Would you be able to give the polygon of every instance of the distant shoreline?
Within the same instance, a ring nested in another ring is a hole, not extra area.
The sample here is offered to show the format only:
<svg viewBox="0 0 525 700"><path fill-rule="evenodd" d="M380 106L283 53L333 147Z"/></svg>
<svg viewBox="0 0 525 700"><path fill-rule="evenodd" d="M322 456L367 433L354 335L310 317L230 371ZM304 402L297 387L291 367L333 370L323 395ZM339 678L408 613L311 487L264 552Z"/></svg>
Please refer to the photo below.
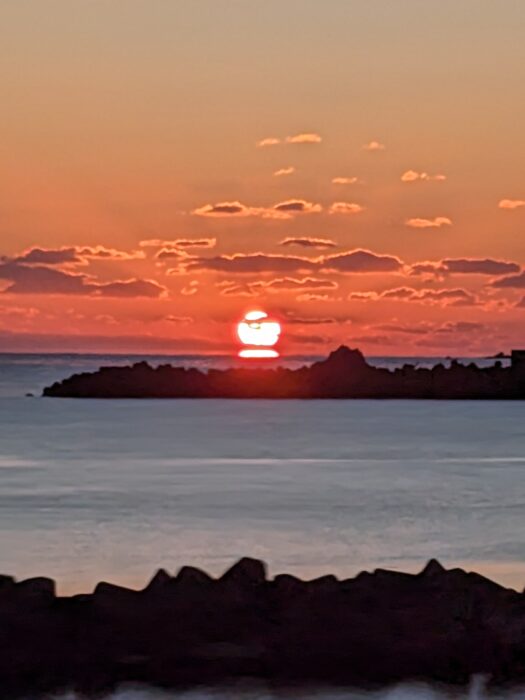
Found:
<svg viewBox="0 0 525 700"><path fill-rule="evenodd" d="M392 370L375 366L367 362L360 351L342 346L325 359L296 369L290 369L279 366L246 365L240 368L202 370L195 367L176 367L166 364L153 367L144 360L129 366L100 367L96 372L75 374L44 389L42 396L68 398L212 398L327 399L424 399L467 400L525 400L525 362L513 360L508 367L499 359L486 368L473 363L463 364L451 359L448 364L438 363L430 368L407 363Z"/></svg>

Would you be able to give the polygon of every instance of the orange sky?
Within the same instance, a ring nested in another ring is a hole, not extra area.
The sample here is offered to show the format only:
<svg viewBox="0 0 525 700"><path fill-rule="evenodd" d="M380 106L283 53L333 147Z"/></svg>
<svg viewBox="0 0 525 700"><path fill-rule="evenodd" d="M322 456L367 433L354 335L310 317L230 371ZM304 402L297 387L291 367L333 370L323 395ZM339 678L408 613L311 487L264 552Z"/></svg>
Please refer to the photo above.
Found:
<svg viewBox="0 0 525 700"><path fill-rule="evenodd" d="M519 1L463 0L405 0L374 2L367 0L125 0L18 0L0 5L0 164L0 351L232 352L232 325L250 308L263 308L283 320L285 352L317 354L343 342L374 355L483 354L525 345L525 170L525 67L525 4Z"/></svg>

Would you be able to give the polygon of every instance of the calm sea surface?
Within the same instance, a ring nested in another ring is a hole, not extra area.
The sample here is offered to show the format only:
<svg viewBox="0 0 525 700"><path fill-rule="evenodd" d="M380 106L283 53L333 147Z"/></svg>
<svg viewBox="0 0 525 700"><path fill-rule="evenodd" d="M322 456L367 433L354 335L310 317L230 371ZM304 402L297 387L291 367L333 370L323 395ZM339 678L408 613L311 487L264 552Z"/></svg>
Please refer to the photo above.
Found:
<svg viewBox="0 0 525 700"><path fill-rule="evenodd" d="M344 577L379 566L417 571L432 556L447 564L474 568L521 590L525 581L525 402L339 401L91 401L38 398L44 385L75 372L131 359L87 356L0 356L0 571L20 578L46 574L57 579L61 592L89 591L100 578L141 587L160 565L174 573L183 564L198 565L217 575L243 554L266 559L272 574L287 571L306 577L332 572ZM176 363L225 366L226 358L177 358Z"/></svg>

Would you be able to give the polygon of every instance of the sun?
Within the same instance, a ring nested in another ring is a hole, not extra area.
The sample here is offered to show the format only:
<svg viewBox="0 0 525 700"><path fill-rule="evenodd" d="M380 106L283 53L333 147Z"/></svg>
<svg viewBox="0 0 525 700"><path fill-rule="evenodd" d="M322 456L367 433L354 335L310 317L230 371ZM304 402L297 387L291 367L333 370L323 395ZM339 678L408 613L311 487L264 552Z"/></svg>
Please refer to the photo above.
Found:
<svg viewBox="0 0 525 700"><path fill-rule="evenodd" d="M244 347L239 351L239 356L245 358L275 358L280 355L274 347L278 342L281 332L281 326L278 321L269 319L268 314L260 310L254 310L245 314L244 318L237 324L237 336Z"/></svg>

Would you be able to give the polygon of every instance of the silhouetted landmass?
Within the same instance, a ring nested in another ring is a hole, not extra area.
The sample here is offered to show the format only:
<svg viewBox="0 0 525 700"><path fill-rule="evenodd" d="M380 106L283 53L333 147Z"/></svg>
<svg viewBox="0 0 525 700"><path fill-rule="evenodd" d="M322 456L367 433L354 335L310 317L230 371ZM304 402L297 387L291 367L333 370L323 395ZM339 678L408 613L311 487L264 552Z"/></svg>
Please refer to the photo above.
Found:
<svg viewBox="0 0 525 700"><path fill-rule="evenodd" d="M203 371L163 365L155 368L143 361L128 367L103 367L93 373L78 374L44 389L44 396L84 398L269 398L273 399L370 398L442 399L525 399L525 364L521 352L514 352L512 366L504 367L500 361L490 367L481 368L474 363L465 365L453 360L448 367L438 364L430 369L407 364L400 368L392 370L374 367L368 364L360 351L341 346L324 360L295 370L280 367L275 369L247 368Z"/></svg>
<svg viewBox="0 0 525 700"><path fill-rule="evenodd" d="M525 681L525 595L501 586L480 575L457 569L446 570L434 559L417 575L379 569L344 581L330 575L306 582L286 573L268 581L264 563L244 557L217 580L193 567L183 567L174 578L161 569L144 589L139 591L100 582L92 594L56 597L54 581L39 577L17 583L9 576L0 577L0 678L3 697L70 688L86 692L106 691L123 682L141 682L164 687L186 687L223 684L245 677L283 686L351 685L369 687L403 680L418 679L455 684L465 684L474 673L489 674L494 684Z"/></svg>

